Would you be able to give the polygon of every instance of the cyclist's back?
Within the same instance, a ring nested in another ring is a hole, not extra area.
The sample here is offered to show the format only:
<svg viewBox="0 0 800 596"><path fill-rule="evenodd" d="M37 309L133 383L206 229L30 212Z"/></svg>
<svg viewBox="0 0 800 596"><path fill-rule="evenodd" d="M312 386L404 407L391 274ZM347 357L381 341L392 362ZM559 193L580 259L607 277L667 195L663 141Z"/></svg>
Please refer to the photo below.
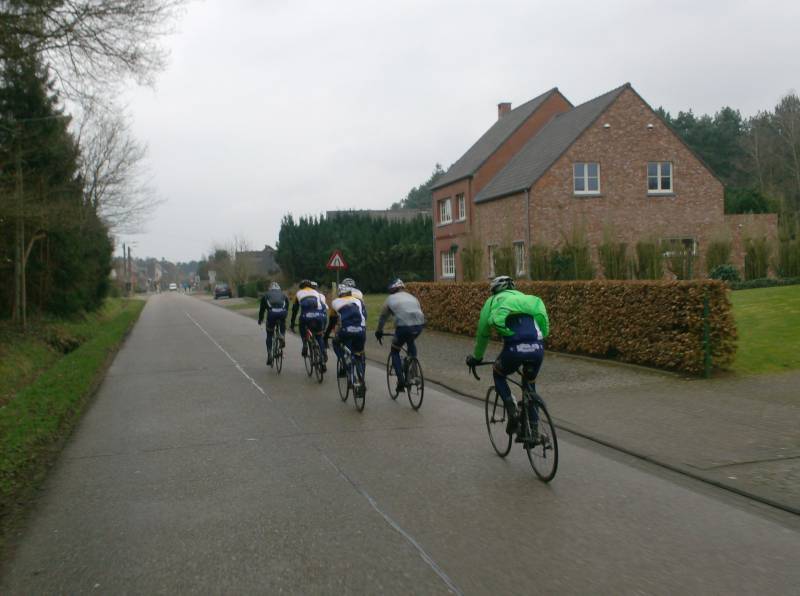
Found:
<svg viewBox="0 0 800 596"><path fill-rule="evenodd" d="M391 351L391 357L397 380L396 392L398 393L404 389L406 380L400 356L400 351L404 344L410 356L416 357L417 353L415 341L422 331L425 323L425 318L419 302L416 297L405 290L405 286L402 280L396 279L389 284L388 290L390 294L384 304L379 319L375 336L380 341L383 336L383 328L390 316L395 318L395 331L392 342Z"/></svg>
<svg viewBox="0 0 800 596"><path fill-rule="evenodd" d="M300 284L300 288L295 295L292 309L291 328L294 329L298 311L300 315L300 334L304 340L307 328L317 336L317 340L324 360L327 356L322 335L327 314L327 306L324 295L317 291L309 280L303 280ZM301 355L306 356L306 345L303 341Z"/></svg>

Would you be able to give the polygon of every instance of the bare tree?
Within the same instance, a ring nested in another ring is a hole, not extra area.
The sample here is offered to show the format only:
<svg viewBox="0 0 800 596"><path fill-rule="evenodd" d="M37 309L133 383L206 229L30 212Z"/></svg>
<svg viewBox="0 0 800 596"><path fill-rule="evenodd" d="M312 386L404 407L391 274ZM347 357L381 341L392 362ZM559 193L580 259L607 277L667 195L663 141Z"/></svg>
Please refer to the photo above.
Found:
<svg viewBox="0 0 800 596"><path fill-rule="evenodd" d="M82 98L94 95L100 90L105 90L130 76L139 83L150 84L154 74L162 69L165 63L165 52L157 43L158 39L167 34L184 0L0 0L0 58L14 51L36 52L47 63L65 93L72 98Z"/></svg>
<svg viewBox="0 0 800 596"><path fill-rule="evenodd" d="M101 107L94 106L84 111L76 135L81 151L80 166L81 176L84 183L84 197L87 204L91 205L112 230L117 233L134 233L140 230L144 221L160 202L147 178L144 163L147 148L134 139L123 115L119 111L112 112Z"/></svg>

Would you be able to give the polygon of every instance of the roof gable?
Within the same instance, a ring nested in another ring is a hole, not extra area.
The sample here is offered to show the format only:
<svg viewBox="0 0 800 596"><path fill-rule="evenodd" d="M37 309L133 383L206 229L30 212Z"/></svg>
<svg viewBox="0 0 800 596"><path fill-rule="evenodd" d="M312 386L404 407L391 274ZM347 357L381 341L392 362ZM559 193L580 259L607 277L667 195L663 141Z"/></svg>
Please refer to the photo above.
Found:
<svg viewBox="0 0 800 596"><path fill-rule="evenodd" d="M548 124L543 127L475 197L475 203L486 201L529 189L576 140L588 128L597 120L630 84L626 84L554 117Z"/></svg>
<svg viewBox="0 0 800 596"><path fill-rule="evenodd" d="M523 125L538 108L549 98L556 93L560 93L556 86L548 91L534 98L512 110L496 121L448 170L435 184L431 190L440 188L458 180L471 176L482 166L518 128Z"/></svg>

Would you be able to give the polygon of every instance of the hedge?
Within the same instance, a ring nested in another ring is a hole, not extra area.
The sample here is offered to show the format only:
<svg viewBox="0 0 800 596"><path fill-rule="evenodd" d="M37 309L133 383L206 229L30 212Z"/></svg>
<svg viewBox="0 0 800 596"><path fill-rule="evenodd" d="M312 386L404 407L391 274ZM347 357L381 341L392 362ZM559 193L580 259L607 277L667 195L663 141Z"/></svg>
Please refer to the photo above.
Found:
<svg viewBox="0 0 800 596"><path fill-rule="evenodd" d="M796 285L800 284L800 278L795 277L793 278L761 278L736 282L731 282L729 285L732 290L738 290L764 288L792 285Z"/></svg>
<svg viewBox="0 0 800 596"><path fill-rule="evenodd" d="M551 321L551 333L547 341L548 349L572 353L611 358L626 362L697 374L704 372L704 295L709 299L709 344L712 368L725 368L732 362L736 348L736 330L725 283L713 280L691 281L589 281L555 282L517 281L517 289L543 298ZM474 335L480 310L488 296L487 283L408 283L408 289L420 299L429 328L465 335Z"/></svg>

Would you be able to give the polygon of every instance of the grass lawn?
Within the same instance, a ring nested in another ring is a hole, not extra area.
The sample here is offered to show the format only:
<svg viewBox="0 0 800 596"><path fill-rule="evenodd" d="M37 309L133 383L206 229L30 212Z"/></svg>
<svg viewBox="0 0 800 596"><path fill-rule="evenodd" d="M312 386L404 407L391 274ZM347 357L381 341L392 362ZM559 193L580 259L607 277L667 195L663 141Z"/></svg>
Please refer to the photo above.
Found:
<svg viewBox="0 0 800 596"><path fill-rule="evenodd" d="M4 342L1 355L4 403L0 409L0 524L0 536L10 520L41 480L48 466L58 453L61 442L68 435L79 418L88 399L104 374L106 365L146 304L142 300L108 300L103 310L80 319L69 321L46 319L33 322L29 333L24 335L4 324L0 331Z"/></svg>
<svg viewBox="0 0 800 596"><path fill-rule="evenodd" d="M741 374L773 373L800 369L800 285L735 291L730 294L739 337L737 353L732 369Z"/></svg>
<svg viewBox="0 0 800 596"><path fill-rule="evenodd" d="M367 326L368 333L373 333L377 328L378 319L383 305L388 295L389 294L367 294L363 296L368 315ZM393 329L393 320L386 325L386 329Z"/></svg>

